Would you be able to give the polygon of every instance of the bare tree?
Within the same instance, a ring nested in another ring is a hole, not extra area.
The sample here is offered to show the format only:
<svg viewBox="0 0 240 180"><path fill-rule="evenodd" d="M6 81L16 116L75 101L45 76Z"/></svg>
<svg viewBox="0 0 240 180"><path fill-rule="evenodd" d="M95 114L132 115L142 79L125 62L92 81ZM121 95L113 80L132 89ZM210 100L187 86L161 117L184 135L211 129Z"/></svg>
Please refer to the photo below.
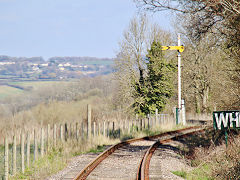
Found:
<svg viewBox="0 0 240 180"><path fill-rule="evenodd" d="M225 84L232 84L226 88L221 91L226 93L222 98L222 102L219 102L217 96L215 100L219 105L224 106L239 108L240 106L239 90L240 88L240 70L239 66L240 62L240 30L239 32L240 26L240 2L237 0L179 0L176 1L172 0L135 0L139 8L155 12L157 11L170 10L176 12L178 16L181 14L182 20L185 21L184 26L186 35L192 44L196 44L201 45L206 39L207 35L209 38L209 33L214 35L211 36L218 40L214 48L217 49L221 49L220 51L216 51L211 58L216 57L220 55L224 52L224 59L228 64L223 72L227 72L225 78L219 76L220 81L225 82ZM204 52L211 56L211 49L206 43L206 48L210 48L208 52ZM203 58L202 50L200 50L194 54L200 54ZM200 70L204 64L198 64L201 66ZM210 87L210 94L213 92ZM221 71L225 68L220 67ZM201 100L206 99L206 95L203 99ZM214 72L218 70L215 68ZM235 94L234 98L231 97ZM219 95L216 91L215 93ZM205 109L206 107L202 108Z"/></svg>
<svg viewBox="0 0 240 180"><path fill-rule="evenodd" d="M144 85L144 78L146 75L146 62L145 58L147 51L150 47L151 44L154 40L159 41L159 40L164 43L170 43L171 39L171 35L168 33L160 29L156 24L154 25L149 23L147 18L144 14L139 17L134 17L131 21L128 28L124 31L123 36L123 40L119 44L119 48L120 48L115 61L115 66L116 70L115 77L118 82L118 92L116 100L118 106L121 101L124 105L131 106L133 102L131 97L134 90L133 84L137 82Z"/></svg>
<svg viewBox="0 0 240 180"><path fill-rule="evenodd" d="M188 0L182 1L184 0L177 0L179 1L171 0L133 0L137 3L138 7L142 8L146 10L154 11L173 10L179 12L187 13L191 13L203 10L203 9L207 9L208 7L213 8L218 11L220 10L223 13L229 12L231 13L240 14L240 2L236 0ZM222 9L217 9L218 6L222 7Z"/></svg>
<svg viewBox="0 0 240 180"><path fill-rule="evenodd" d="M178 1L170 0L135 0L139 8L146 10L153 11L173 10L175 12L180 12L184 14L190 14L191 19L189 19L192 23L188 23L189 27L192 31L193 36L198 40L204 34L208 32L219 32L228 39L235 40L239 33L233 31L238 30L236 23L239 24L240 10L240 2L236 0L194 0L176 0Z"/></svg>

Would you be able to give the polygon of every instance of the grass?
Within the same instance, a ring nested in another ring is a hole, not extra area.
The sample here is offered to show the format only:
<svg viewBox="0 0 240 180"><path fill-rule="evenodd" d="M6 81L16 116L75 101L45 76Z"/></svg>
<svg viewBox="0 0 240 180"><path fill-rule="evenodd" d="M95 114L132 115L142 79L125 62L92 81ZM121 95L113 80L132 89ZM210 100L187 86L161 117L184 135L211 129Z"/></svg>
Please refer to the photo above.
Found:
<svg viewBox="0 0 240 180"><path fill-rule="evenodd" d="M102 146L99 145L95 148L90 149L87 153L94 153L95 154L103 152L106 148L106 145L100 145Z"/></svg>
<svg viewBox="0 0 240 180"><path fill-rule="evenodd" d="M176 175L185 179L187 175L188 174L184 171L172 171L172 173Z"/></svg>
<svg viewBox="0 0 240 180"><path fill-rule="evenodd" d="M19 81L15 82L9 82L9 84L18 85L26 88L28 87L32 87L34 91L35 90L39 90L37 89L51 86L60 85L58 84L64 85L69 83L72 81Z"/></svg>
<svg viewBox="0 0 240 180"><path fill-rule="evenodd" d="M205 164L204 164L196 168L192 171L188 173L186 173L186 177L185 178L189 180L213 180L214 178L210 175L212 175L211 171L212 173L212 167L211 163L207 163Z"/></svg>
<svg viewBox="0 0 240 180"><path fill-rule="evenodd" d="M1 85L3 86L0 86L0 99L7 98L5 97L15 96L22 95L24 92L25 91L17 88L11 87L5 85Z"/></svg>
<svg viewBox="0 0 240 180"><path fill-rule="evenodd" d="M78 141L74 140L69 140L63 144L59 144L58 148L52 149L50 153L41 158L34 163L32 162L32 166L26 169L25 173L18 173L16 176L9 178L14 180L17 179L39 179L39 177L44 178L48 177L53 174L61 170L66 166L68 161L73 157L88 153L100 153L104 151L108 146L120 142L120 138L118 137L112 136L112 138L107 138L101 135L100 136L94 137L90 140L82 140ZM153 135L160 132L164 132L167 129L155 129L152 131L150 130L136 131L135 128L129 133L121 133L121 140L123 137L136 138L146 136L149 134ZM18 159L18 167L20 167L20 161L22 160Z"/></svg>
<svg viewBox="0 0 240 180"><path fill-rule="evenodd" d="M66 160L64 157L63 153L60 151L55 149L50 152L42 158L41 158L34 163L31 167L26 169L25 173L19 173L13 177L11 177L9 178L13 180L24 179L38 179L49 176L51 174L56 173L62 169L66 166Z"/></svg>
<svg viewBox="0 0 240 180"><path fill-rule="evenodd" d="M211 177L211 172L212 168L210 164L205 164L201 166L196 168L193 170L189 172L183 171L185 170L177 171L172 171L172 173L178 176L188 180L212 180L215 178Z"/></svg>
<svg viewBox="0 0 240 180"><path fill-rule="evenodd" d="M0 92L0 100L5 98L9 98L23 95L24 94L30 94L31 92L36 91L47 88L52 88L60 86L66 86L75 81L19 81L15 82L7 82L12 85L17 85L26 89L27 90L22 90L18 88L12 87L5 85L1 85Z"/></svg>
<svg viewBox="0 0 240 180"><path fill-rule="evenodd" d="M194 170L187 172L183 171L177 171L171 172L188 180L203 180L226 179L240 179L240 150L239 152L240 146L240 137L239 132L232 130L229 134L229 146L226 148L224 140L224 134L218 131L211 132L207 132L201 137L197 138L193 136L185 140L189 146L186 149L182 148L182 150L186 152L182 152L184 156L190 160L190 163Z"/></svg>
<svg viewBox="0 0 240 180"><path fill-rule="evenodd" d="M85 140L77 142L77 141L70 140L63 144L59 144L58 148L53 148L49 153L42 158L40 158L35 162L32 161L31 167L26 169L24 173L20 173L20 172L10 178L10 179L14 180L21 179L43 179L49 176L58 172L64 168L66 167L67 163L71 158L82 154L91 153L99 153L103 151L104 151L107 146L102 143L109 144L113 144L120 141L116 140L112 140L101 136L99 137L94 138L90 141ZM18 161L21 162L20 158Z"/></svg>
<svg viewBox="0 0 240 180"><path fill-rule="evenodd" d="M4 148L1 148L0 153L0 177L1 179L1 175L5 174L4 173ZM1 147L3 147L2 145Z"/></svg>

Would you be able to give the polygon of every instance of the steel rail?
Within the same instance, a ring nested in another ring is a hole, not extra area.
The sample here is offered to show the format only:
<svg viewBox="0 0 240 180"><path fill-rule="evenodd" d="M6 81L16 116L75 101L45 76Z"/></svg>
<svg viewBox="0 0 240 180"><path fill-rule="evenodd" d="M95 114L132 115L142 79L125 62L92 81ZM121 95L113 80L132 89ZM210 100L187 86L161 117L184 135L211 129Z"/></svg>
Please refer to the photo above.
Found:
<svg viewBox="0 0 240 180"><path fill-rule="evenodd" d="M110 155L116 150L119 149L119 148L134 142L145 140L150 140L163 137L168 135L172 135L178 133L180 133L187 130L193 129L197 129L203 127L201 126L194 126L186 128L177 130L166 132L157 135L142 137L144 138L139 138L127 140L119 143L110 147L103 152L99 155L83 169L80 172L74 179L75 180L85 180L90 173L105 159Z"/></svg>
<svg viewBox="0 0 240 180"><path fill-rule="evenodd" d="M141 166L140 167L138 173L142 173L138 175L137 176L137 180L145 179L145 177L149 177L149 167L151 158L153 154L156 149L160 144L159 140L157 140L148 150L145 154L142 160Z"/></svg>
<svg viewBox="0 0 240 180"><path fill-rule="evenodd" d="M195 134L204 132L204 131L208 129L212 129L212 126L211 128L195 130L195 131L183 134L177 135L173 137L163 140L158 140L151 146L150 147L144 155L142 159L138 168L138 173L136 179L139 180L149 180L149 167L151 158L154 152L157 148L159 145L164 144L171 141L176 140L180 138L183 138L188 137Z"/></svg>

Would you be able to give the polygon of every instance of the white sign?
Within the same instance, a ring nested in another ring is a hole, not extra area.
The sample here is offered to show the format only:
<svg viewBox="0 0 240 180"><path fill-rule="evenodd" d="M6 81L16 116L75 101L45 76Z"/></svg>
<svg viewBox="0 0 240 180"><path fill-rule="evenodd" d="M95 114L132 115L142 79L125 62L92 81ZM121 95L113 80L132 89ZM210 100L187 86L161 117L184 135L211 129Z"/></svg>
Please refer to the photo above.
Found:
<svg viewBox="0 0 240 180"><path fill-rule="evenodd" d="M240 112L238 111L215 111L217 112L213 112L213 118L214 128L217 129L224 129L229 127L232 128L240 128Z"/></svg>

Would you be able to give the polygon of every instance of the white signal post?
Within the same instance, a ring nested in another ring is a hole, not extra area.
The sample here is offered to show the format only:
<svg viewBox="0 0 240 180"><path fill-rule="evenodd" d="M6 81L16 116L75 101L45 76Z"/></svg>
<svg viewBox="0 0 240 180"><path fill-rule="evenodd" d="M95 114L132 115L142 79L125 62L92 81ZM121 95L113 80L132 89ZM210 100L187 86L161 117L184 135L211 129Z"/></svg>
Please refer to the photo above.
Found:
<svg viewBox="0 0 240 180"><path fill-rule="evenodd" d="M178 108L181 109L181 54L178 50ZM181 44L180 34L178 34L178 46L182 45Z"/></svg>
<svg viewBox="0 0 240 180"><path fill-rule="evenodd" d="M177 55L178 59L178 109L177 116L178 114L177 119L178 117L177 122L177 123L181 123L180 122L184 125L186 124L185 114L184 99L182 102L181 95L181 52L185 51L184 50L184 46L181 46L181 41L180 34L178 34L178 46L162 46L162 50L177 50L178 52L178 57Z"/></svg>

